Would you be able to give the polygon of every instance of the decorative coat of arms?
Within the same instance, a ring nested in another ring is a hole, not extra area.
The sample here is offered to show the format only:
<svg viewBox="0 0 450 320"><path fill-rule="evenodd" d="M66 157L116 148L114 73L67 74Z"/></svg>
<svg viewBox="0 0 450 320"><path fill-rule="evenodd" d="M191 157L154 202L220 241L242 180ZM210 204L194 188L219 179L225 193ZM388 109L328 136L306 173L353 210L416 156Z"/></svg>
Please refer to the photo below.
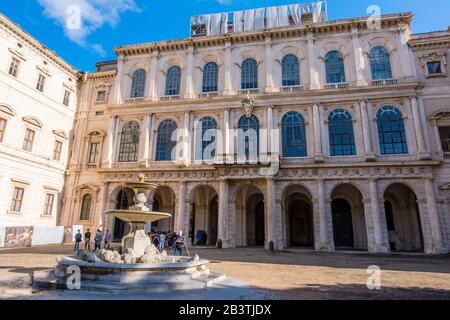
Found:
<svg viewBox="0 0 450 320"><path fill-rule="evenodd" d="M255 106L255 102L253 98L249 95L247 95L241 102L245 112L246 117L251 117L253 113L253 110Z"/></svg>

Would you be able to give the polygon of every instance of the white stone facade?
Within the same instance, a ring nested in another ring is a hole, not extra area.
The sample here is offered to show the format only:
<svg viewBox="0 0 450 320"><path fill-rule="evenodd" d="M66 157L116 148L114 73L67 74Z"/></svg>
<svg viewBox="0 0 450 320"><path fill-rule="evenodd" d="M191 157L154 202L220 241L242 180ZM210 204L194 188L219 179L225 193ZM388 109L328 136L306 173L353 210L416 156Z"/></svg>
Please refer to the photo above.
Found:
<svg viewBox="0 0 450 320"><path fill-rule="evenodd" d="M129 46L117 48L117 67L104 69L86 75L82 82L77 120L67 180L61 225L82 224L86 227L111 229L120 237L125 227L102 213L130 202L133 196L129 189L121 191L123 182L137 180L138 173L144 173L147 180L159 184L160 188L149 197L158 210L172 213L174 218L156 225L161 230L182 230L193 238L198 229L208 232L208 244L213 245L220 239L223 247L258 245L280 249L292 246L304 246L326 251L349 247L370 252L421 251L428 253L448 253L450 232L450 156L443 150L438 126L450 126L450 83L446 61L450 46L450 34L444 33L416 36L410 33L411 14L382 15L380 29L369 29L365 18L320 23L305 27L292 27ZM227 163L204 164L195 161L196 140L193 129L195 121L207 116L215 120L224 137L216 156L234 159L237 142L231 131L246 112L257 117L261 127L260 141L272 141L269 153L274 164L279 159L279 170L269 175L263 174L262 165ZM376 113L385 106L392 106L401 112L408 151L404 154L385 154L381 153ZM283 147L283 134L274 135L272 130L281 129L283 115L296 110L305 120L306 157L285 157L275 140ZM331 156L328 117L337 107L352 115L355 155ZM158 126L166 119L172 119L180 130L177 161L157 161ZM118 161L122 130L131 120L139 124L137 158L128 162ZM369 51L378 45L388 49L392 73L392 78L381 80L372 79ZM331 84L326 82L325 55L332 50L340 51L344 60L346 83ZM286 54L295 54L300 62L300 86L282 87L281 61ZM241 90L241 63L248 58L256 59L258 67L258 89ZM212 61L219 65L217 93L202 93L203 65ZM168 69L175 65L181 68L181 89L179 95L165 96L165 79ZM130 97L134 71L145 69L145 89L142 97ZM444 69L438 77L424 76L423 60L440 58ZM254 108L244 109L242 102L248 93L254 98Z"/></svg>
<svg viewBox="0 0 450 320"><path fill-rule="evenodd" d="M61 207L61 202L64 185L64 177L68 161L69 140L75 118L77 103L77 71L7 18L0 14L0 119L2 126L0 144L0 187L2 191L0 197L0 226L56 226ZM12 205L15 187L19 189L19 199ZM24 140L27 130L32 137L26 144ZM46 79L40 83L42 91L37 89L40 75Z"/></svg>

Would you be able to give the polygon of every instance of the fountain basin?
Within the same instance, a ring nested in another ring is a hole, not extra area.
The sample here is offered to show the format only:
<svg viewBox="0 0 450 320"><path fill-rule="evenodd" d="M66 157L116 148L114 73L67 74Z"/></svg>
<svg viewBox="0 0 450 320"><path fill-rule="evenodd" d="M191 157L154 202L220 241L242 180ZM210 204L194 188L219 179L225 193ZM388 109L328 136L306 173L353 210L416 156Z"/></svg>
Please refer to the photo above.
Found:
<svg viewBox="0 0 450 320"><path fill-rule="evenodd" d="M106 211L105 214L108 214L114 217L118 218L127 222L141 224L145 224L163 219L171 218L172 215L168 213L156 212L151 212L131 210L112 210L110 211Z"/></svg>

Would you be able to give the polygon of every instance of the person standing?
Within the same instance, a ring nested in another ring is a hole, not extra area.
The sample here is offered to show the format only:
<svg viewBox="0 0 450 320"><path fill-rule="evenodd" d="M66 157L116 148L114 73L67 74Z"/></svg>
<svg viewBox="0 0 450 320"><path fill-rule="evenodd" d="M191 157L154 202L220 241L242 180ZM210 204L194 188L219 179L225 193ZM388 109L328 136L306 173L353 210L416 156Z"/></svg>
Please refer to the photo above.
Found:
<svg viewBox="0 0 450 320"><path fill-rule="evenodd" d="M97 230L96 235L94 239L95 245L94 251L100 250L101 248L101 244L103 240L103 236L101 230Z"/></svg>
<svg viewBox="0 0 450 320"><path fill-rule="evenodd" d="M165 243L166 237L164 232L161 232L160 236L159 237L159 248L161 252L163 251L165 247Z"/></svg>
<svg viewBox="0 0 450 320"><path fill-rule="evenodd" d="M90 229L87 229L87 231L84 236L85 247L85 251L91 251L90 241L91 239L91 234Z"/></svg>
<svg viewBox="0 0 450 320"><path fill-rule="evenodd" d="M176 236L175 245L174 256L176 256L178 251L180 254L181 257L182 255L182 250L184 245L185 247L185 239L183 235L183 231L180 230L178 235Z"/></svg>
<svg viewBox="0 0 450 320"><path fill-rule="evenodd" d="M75 244L74 251L77 252L79 251L79 247L82 240L82 235L80 231L81 230L78 230L76 235L75 236Z"/></svg>
<svg viewBox="0 0 450 320"><path fill-rule="evenodd" d="M109 230L107 230L105 236L104 248L106 249L106 248L110 249L110 244L112 240L112 236Z"/></svg>

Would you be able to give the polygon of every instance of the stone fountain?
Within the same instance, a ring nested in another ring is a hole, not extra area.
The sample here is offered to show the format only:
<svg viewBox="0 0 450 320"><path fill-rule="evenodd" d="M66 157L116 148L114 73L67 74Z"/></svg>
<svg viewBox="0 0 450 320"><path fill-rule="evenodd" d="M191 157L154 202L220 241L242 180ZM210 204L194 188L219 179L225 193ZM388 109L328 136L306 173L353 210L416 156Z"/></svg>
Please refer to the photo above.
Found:
<svg viewBox="0 0 450 320"><path fill-rule="evenodd" d="M122 240L122 251L132 249L136 256L143 256L146 248L151 245L150 238L146 235L145 230L146 225L151 222L155 222L162 219L166 219L171 217L171 214L158 212L151 212L146 205L147 199L145 191L150 190L154 190L158 188L158 185L151 183L144 182L145 177L141 174L139 177L139 182L135 183L125 183L124 187L134 190L135 196L133 200L135 204L127 210L118 210L106 211L105 213L113 217L118 218L131 224L131 233L125 236Z"/></svg>
<svg viewBox="0 0 450 320"><path fill-rule="evenodd" d="M69 283L74 270L80 270L81 290L114 292L127 290L152 291L180 290L206 288L224 279L224 275L212 273L208 268L209 261L201 259L197 256L193 257L168 256L166 252L160 252L151 242L145 231L145 227L148 223L172 217L169 213L151 212L145 205L147 201L145 191L157 189L158 185L146 182L144 177L141 173L138 182L125 183L124 186L135 191L134 205L127 210L117 210L105 211L107 215L129 222L132 226L131 232L121 240L121 252L102 249L97 253L82 252L72 257L57 258L57 265L54 270L37 272L34 273L33 287L37 289L69 289Z"/></svg>

